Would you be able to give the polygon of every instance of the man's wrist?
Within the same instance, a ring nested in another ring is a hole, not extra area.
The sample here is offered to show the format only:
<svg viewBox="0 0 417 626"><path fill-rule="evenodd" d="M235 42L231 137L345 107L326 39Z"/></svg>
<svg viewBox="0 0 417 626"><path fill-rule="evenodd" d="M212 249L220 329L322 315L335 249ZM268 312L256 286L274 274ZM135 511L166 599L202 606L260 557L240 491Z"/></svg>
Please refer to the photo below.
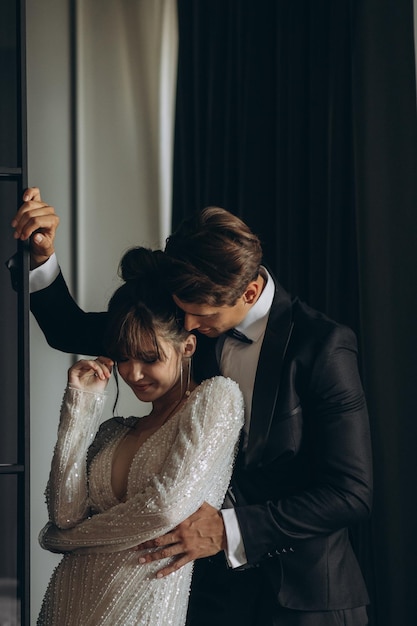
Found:
<svg viewBox="0 0 417 626"><path fill-rule="evenodd" d="M240 530L235 512L233 508L223 509L221 511L223 519L226 537L226 546L224 550L227 562L231 568L237 568L246 564L247 560L242 537L241 538Z"/></svg>
<svg viewBox="0 0 417 626"><path fill-rule="evenodd" d="M54 253L55 252L53 247L48 255L36 255L32 253L31 252L30 259L30 270L34 270L42 265L47 262Z"/></svg>
<svg viewBox="0 0 417 626"><path fill-rule="evenodd" d="M41 265L29 272L29 289L30 293L42 290L50 286L58 276L60 270L56 255L54 253Z"/></svg>

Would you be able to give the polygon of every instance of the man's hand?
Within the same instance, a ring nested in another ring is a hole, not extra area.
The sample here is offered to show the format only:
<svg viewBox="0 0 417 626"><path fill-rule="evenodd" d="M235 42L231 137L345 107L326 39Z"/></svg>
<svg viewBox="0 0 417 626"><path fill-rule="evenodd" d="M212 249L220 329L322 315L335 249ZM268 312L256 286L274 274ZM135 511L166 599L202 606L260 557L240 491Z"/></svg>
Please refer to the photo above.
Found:
<svg viewBox="0 0 417 626"><path fill-rule="evenodd" d="M55 214L55 210L41 199L39 188L29 188L24 192L23 199L23 203L11 223L11 226L15 229L14 238L24 240L31 238L31 270L44 263L54 252L54 241L55 235L59 222L59 217Z"/></svg>
<svg viewBox="0 0 417 626"><path fill-rule="evenodd" d="M227 548L226 534L221 513L206 502L199 509L170 532L160 537L137 546L137 550L156 548L155 552L144 555L139 558L139 563L143 564L169 557L175 557L169 565L158 572L157 578L161 578L177 570L187 563L196 559L214 555Z"/></svg>

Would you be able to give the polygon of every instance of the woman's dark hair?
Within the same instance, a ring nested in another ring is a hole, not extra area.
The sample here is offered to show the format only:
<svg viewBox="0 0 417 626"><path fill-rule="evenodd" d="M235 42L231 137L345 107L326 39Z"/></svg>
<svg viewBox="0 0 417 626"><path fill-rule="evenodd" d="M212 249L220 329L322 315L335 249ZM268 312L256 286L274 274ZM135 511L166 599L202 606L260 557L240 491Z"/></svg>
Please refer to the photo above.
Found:
<svg viewBox="0 0 417 626"><path fill-rule="evenodd" d="M233 306L246 289L249 283L257 278L262 260L262 251L260 240L240 218L219 207L207 207L181 223L179 227L166 241L165 252L172 261L169 270L168 282L170 291L183 301L214 306Z"/></svg>
<svg viewBox="0 0 417 626"><path fill-rule="evenodd" d="M164 360L166 356L160 342L161 338L178 347L189 334L182 326L178 311L165 282L169 260L161 250L154 251L141 247L129 249L120 262L119 273L124 282L115 292L109 302L108 309L108 321L104 339L106 353L115 361L133 358L147 361Z"/></svg>

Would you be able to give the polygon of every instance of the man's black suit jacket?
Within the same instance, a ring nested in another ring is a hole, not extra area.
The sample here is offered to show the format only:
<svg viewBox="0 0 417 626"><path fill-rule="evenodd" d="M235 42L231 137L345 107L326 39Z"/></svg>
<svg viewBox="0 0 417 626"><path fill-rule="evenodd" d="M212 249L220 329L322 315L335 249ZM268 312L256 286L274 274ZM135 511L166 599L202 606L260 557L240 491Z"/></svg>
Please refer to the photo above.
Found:
<svg viewBox="0 0 417 626"><path fill-rule="evenodd" d="M368 604L367 591L348 537L348 527L366 518L370 513L372 494L372 462L367 408L358 372L356 338L351 330L330 320L288 295L278 283L259 359L254 389L249 437L246 450L239 453L232 481L232 487L237 500L236 511L249 564L256 564L266 571L278 602L285 607L307 611L321 611L351 608ZM106 320L106 313L85 313L74 303L61 274L51 286L31 296L31 308L50 345L63 351L81 354L98 355L103 353L102 341ZM194 367L197 380L219 374L213 341L199 335Z"/></svg>

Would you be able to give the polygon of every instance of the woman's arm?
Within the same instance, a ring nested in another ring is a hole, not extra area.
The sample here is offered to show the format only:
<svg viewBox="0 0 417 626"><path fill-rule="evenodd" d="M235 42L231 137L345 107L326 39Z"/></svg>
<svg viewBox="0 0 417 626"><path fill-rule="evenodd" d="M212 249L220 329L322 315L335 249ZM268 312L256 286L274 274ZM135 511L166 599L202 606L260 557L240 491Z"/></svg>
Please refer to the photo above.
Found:
<svg viewBox="0 0 417 626"><path fill-rule="evenodd" d="M82 360L69 369L68 384L62 403L57 441L54 451L46 494L49 518L57 527L70 528L89 515L89 507L87 473L87 452L97 431L102 416L105 400L104 392L111 371L112 361L103 357L101 361Z"/></svg>
<svg viewBox="0 0 417 626"><path fill-rule="evenodd" d="M104 407L105 396L68 387L65 392L63 400L57 441L54 452L46 494L47 507L50 521L62 528L70 528L89 515L89 507L86 463L87 451L97 431Z"/></svg>
<svg viewBox="0 0 417 626"><path fill-rule="evenodd" d="M220 506L230 480L236 444L243 421L243 400L237 385L230 380L219 377L204 382L192 395L180 421L177 435L171 452L158 475L153 477L146 488L125 503L121 503L110 510L96 515L68 530L62 530L50 525L44 531L41 538L41 546L52 551L90 550L94 552L111 552L130 548L168 531L199 508L206 499L214 506Z"/></svg>

